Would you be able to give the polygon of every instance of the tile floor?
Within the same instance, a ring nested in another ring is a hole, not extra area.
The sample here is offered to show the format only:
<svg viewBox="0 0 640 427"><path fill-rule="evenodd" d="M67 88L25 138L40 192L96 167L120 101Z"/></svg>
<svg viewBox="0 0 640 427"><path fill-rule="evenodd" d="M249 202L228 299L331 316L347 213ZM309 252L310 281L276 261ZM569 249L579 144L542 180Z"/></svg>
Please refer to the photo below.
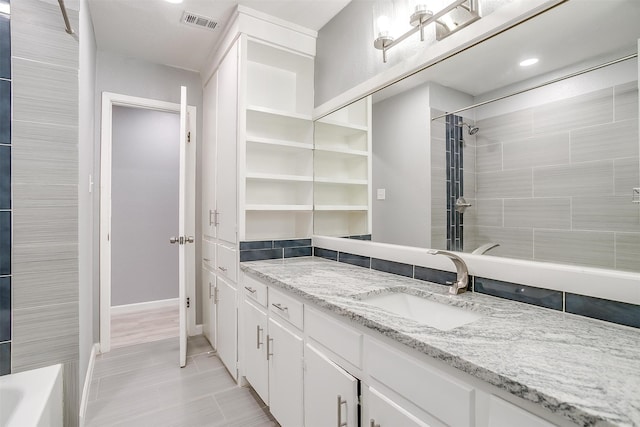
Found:
<svg viewBox="0 0 640 427"><path fill-rule="evenodd" d="M113 349L134 344L155 341L179 336L179 308L177 307L167 307L152 309L145 309L141 311L117 314L111 314L111 348Z"/></svg>
<svg viewBox="0 0 640 427"><path fill-rule="evenodd" d="M179 338L173 338L118 348L97 357L87 406L86 423L87 427L106 426L155 426L198 427L202 426L231 427L278 427L265 405L250 388L242 388L237 386L217 356L209 353L212 349L204 336L189 337L186 368L178 367Z"/></svg>

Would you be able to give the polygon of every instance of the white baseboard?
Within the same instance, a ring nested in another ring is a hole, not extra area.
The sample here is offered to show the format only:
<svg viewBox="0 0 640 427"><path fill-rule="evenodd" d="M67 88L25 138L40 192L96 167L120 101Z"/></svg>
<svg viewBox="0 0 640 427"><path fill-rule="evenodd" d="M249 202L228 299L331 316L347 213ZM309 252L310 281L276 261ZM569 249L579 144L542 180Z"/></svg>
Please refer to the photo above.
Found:
<svg viewBox="0 0 640 427"><path fill-rule="evenodd" d="M99 343L94 343L91 350L88 366L84 382L81 399L80 405L79 420L79 427L85 427L85 422L86 410L89 396L96 356L99 352Z"/></svg>
<svg viewBox="0 0 640 427"><path fill-rule="evenodd" d="M169 299L153 301L131 304L115 306L111 306L111 316L115 315L148 310L163 308L175 307L177 308L179 304L179 299L175 298L173 299Z"/></svg>

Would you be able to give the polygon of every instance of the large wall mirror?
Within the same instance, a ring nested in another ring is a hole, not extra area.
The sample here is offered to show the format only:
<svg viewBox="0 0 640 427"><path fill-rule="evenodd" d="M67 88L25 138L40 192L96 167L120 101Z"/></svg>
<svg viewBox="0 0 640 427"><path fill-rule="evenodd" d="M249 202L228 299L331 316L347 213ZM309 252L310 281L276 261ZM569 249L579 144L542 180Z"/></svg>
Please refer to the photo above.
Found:
<svg viewBox="0 0 640 427"><path fill-rule="evenodd" d="M348 237L409 246L447 249L503 257L640 272L640 205L634 192L640 186L638 72L638 45L640 37L640 3L636 0L570 0L509 30L318 120L315 129L314 234Z"/></svg>

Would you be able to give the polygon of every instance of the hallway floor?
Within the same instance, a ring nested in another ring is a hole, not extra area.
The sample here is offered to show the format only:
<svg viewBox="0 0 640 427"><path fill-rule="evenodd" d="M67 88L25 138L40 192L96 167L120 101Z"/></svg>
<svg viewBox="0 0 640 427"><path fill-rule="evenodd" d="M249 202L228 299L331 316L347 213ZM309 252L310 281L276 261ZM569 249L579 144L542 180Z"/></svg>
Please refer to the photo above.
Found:
<svg viewBox="0 0 640 427"><path fill-rule="evenodd" d="M117 348L106 354L97 356L86 414L86 427L107 426L164 426L197 427L201 426L232 427L278 427L277 423L272 418L264 404L250 388L241 388L237 386L217 356L209 353L212 349L204 336L189 337L186 368L178 368L179 341L175 338Z"/></svg>

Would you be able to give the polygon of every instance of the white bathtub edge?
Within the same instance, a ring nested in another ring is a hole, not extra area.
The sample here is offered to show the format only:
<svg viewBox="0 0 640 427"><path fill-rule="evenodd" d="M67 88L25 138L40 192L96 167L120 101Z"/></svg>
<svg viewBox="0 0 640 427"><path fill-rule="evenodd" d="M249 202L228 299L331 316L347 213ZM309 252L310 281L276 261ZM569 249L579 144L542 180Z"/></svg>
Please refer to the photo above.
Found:
<svg viewBox="0 0 640 427"><path fill-rule="evenodd" d="M95 358L99 351L99 343L94 343L91 350L88 366L85 378L82 392L82 396L80 404L79 419L79 427L85 427L85 422L86 410L89 396L95 362Z"/></svg>

